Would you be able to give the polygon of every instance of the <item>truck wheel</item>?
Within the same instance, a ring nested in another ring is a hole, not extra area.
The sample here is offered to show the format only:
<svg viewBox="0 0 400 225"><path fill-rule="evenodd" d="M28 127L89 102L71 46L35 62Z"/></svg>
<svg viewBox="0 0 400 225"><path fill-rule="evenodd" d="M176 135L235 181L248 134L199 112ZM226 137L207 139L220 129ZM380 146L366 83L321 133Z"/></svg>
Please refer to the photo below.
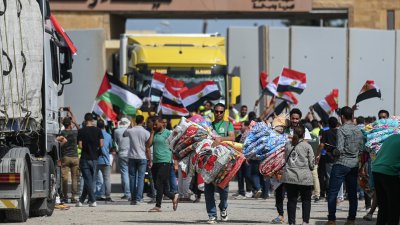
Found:
<svg viewBox="0 0 400 225"><path fill-rule="evenodd" d="M19 198L19 203L20 209L11 210L7 210L5 211L5 215L8 221L15 222L24 222L28 219L29 215L30 199L30 185L29 172L27 167L27 163L25 163L25 165L23 175L22 191L22 195L20 199Z"/></svg>
<svg viewBox="0 0 400 225"><path fill-rule="evenodd" d="M55 205L56 200L57 188L56 182L57 180L54 162L52 158L50 156L46 156L48 159L49 163L48 167L49 175L49 184L48 188L49 192L48 196L43 200L46 201L46 207L41 209L31 209L31 215L36 217L47 216L51 216L53 213Z"/></svg>
<svg viewBox="0 0 400 225"><path fill-rule="evenodd" d="M49 159L49 193L47 199L46 198L47 203L46 214L47 216L51 216L53 214L55 206L57 194L57 175L56 170L53 159L49 156L47 156Z"/></svg>

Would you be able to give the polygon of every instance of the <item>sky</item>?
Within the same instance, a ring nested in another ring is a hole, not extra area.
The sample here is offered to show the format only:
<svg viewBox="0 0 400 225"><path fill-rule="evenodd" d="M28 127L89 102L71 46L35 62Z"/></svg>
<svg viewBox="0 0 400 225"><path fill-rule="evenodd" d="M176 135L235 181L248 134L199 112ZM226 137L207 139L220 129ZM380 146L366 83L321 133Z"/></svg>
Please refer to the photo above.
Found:
<svg viewBox="0 0 400 225"><path fill-rule="evenodd" d="M129 31L133 30L138 31L148 31L154 30L158 33L202 33L203 25L204 20L198 19L128 19L126 25L126 29ZM214 20L208 19L208 26L207 33L218 33L222 35L222 36L226 36L227 28L231 26L258 26L265 25L283 27L282 20L260 19L212 19Z"/></svg>

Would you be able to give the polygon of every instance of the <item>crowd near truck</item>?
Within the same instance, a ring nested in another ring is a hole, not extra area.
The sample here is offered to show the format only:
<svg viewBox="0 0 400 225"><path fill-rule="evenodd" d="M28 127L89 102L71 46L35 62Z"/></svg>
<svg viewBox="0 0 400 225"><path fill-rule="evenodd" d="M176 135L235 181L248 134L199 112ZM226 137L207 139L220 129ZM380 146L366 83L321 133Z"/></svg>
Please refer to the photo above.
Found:
<svg viewBox="0 0 400 225"><path fill-rule="evenodd" d="M31 216L51 216L53 212L60 181L60 174L59 161L60 157L59 146L55 140L60 128L59 98L63 93L63 86L72 82L72 76L69 71L72 66L72 53L70 43L66 35L56 22L55 18L51 16L48 0L2 0L0 4L0 47L2 54L0 61L0 92L0 220L20 222L24 222Z"/></svg>
<svg viewBox="0 0 400 225"><path fill-rule="evenodd" d="M150 109L146 108L145 110L155 111L160 100L158 96L151 96L150 89L153 74L157 72L179 80L183 80L188 88L189 88L208 80L212 80L216 82L219 88L221 94L221 98L214 102L219 102L228 104L230 99L235 99L240 93L236 92L240 80L234 79L228 76L225 43L225 38L215 34L122 34L120 40L119 74L126 75L125 80L129 85L145 97L149 97L152 104ZM149 104L143 104L144 108Z"/></svg>

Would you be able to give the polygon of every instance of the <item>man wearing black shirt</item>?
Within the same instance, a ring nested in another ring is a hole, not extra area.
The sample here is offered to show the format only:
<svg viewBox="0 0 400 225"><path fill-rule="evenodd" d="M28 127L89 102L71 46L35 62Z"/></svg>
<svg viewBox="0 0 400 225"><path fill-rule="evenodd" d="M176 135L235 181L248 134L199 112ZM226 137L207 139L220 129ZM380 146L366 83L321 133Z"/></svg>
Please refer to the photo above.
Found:
<svg viewBox="0 0 400 225"><path fill-rule="evenodd" d="M332 168L334 161L333 151L336 147L337 137L337 130L339 126L339 123L336 117L330 117L328 121L329 129L325 130L321 133L321 138L319 148L317 154L316 161L324 164L325 168L325 172L324 176L325 183L324 183L320 185L324 187L323 189L325 193L321 193L321 197L327 195L327 190L329 186L329 181Z"/></svg>
<svg viewBox="0 0 400 225"><path fill-rule="evenodd" d="M66 202L68 198L68 173L71 172L71 178L72 182L71 189L72 196L71 199L71 203L77 203L76 198L77 191L78 187L79 169L79 161L77 149L77 138L78 132L79 126L76 122L76 120L70 108L67 113L67 117L64 118L62 122L64 129L57 138L61 145L61 151L62 159L61 157L62 171L62 184L63 202Z"/></svg>
<svg viewBox="0 0 400 225"><path fill-rule="evenodd" d="M93 124L93 117L91 113L87 113L85 116L85 120L86 126L78 131L78 140L79 146L82 150L81 157L79 165L81 170L84 181L84 188L78 203L75 205L78 207L82 206L82 204L88 195L89 205L91 207L95 207L97 206L93 187L94 183L96 167L99 154L101 150L100 149L103 145L104 137L103 139L102 131Z"/></svg>

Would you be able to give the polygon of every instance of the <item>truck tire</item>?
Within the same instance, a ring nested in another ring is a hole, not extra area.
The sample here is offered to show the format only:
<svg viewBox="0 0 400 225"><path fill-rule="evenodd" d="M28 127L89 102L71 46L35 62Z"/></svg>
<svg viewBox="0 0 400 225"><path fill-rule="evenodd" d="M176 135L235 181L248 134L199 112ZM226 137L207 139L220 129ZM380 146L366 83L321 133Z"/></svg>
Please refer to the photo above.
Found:
<svg viewBox="0 0 400 225"><path fill-rule="evenodd" d="M5 216L7 220L7 221L16 222L24 222L28 219L30 210L29 211L30 203L30 183L29 172L27 167L27 163L25 163L23 175L22 191L22 195L20 199L19 198L20 209L10 210L6 210L5 212Z"/></svg>
<svg viewBox="0 0 400 225"><path fill-rule="evenodd" d="M37 217L47 216L51 216L53 214L56 200L56 193L57 195L56 188L56 180L57 180L56 176L56 172L54 162L50 155L45 157L48 158L49 164L48 163L49 179L49 184L48 188L49 192L48 196L43 200L46 201L46 207L43 209L31 209L31 215Z"/></svg>

